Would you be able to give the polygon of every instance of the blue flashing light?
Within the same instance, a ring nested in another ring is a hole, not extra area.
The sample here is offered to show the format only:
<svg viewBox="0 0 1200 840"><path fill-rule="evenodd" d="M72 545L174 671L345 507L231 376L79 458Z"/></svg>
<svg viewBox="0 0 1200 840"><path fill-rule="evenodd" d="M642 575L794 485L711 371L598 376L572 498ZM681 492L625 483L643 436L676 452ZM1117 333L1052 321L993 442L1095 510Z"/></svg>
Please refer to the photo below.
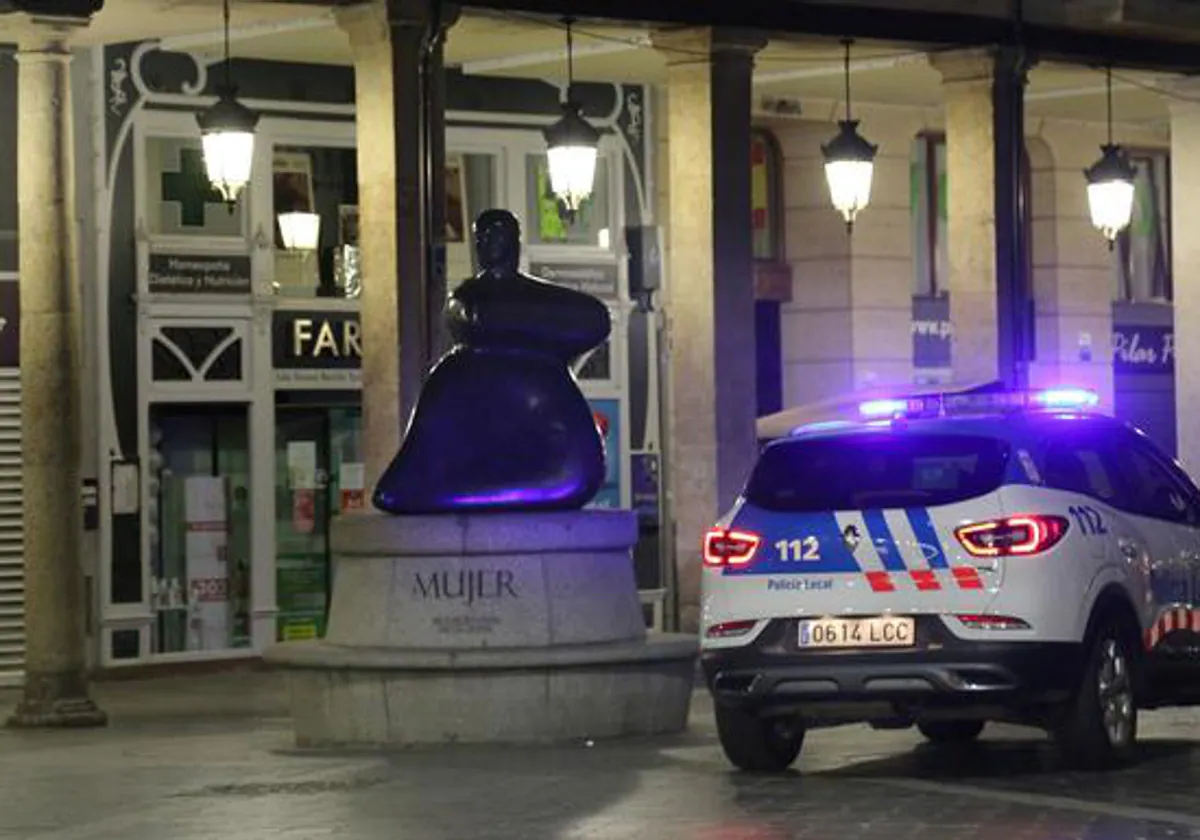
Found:
<svg viewBox="0 0 1200 840"><path fill-rule="evenodd" d="M1086 389L1074 388L1058 388L1037 392L1032 397L1033 401L1039 405L1049 408L1084 408L1096 406L1100 399L1095 392Z"/></svg>
<svg viewBox="0 0 1200 840"><path fill-rule="evenodd" d="M955 414L986 413L1027 410L1075 411L1095 407L1099 402L1098 395L1089 389L1071 387L1058 387L1045 390L964 394L939 394L909 398L873 399L860 404L859 411L863 417L878 420L943 416Z"/></svg>

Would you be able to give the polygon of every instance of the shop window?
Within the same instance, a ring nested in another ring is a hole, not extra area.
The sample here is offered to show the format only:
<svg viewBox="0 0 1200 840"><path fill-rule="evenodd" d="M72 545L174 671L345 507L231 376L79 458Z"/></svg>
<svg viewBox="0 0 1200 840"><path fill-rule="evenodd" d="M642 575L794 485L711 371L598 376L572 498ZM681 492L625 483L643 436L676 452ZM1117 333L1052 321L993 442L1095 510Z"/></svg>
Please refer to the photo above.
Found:
<svg viewBox="0 0 1200 840"><path fill-rule="evenodd" d="M245 406L152 406L148 423L151 442L149 527L151 568L151 602L155 615L152 648L155 654L243 648L251 644L250 611L251 557L247 412Z"/></svg>
<svg viewBox="0 0 1200 840"><path fill-rule="evenodd" d="M751 185L753 256L755 260L775 262L783 262L784 250L782 244L782 214L780 180L781 158L776 140L770 133L762 129L753 129L751 137Z"/></svg>
<svg viewBox="0 0 1200 840"><path fill-rule="evenodd" d="M278 294L296 297L356 297L362 283L358 267L358 246L359 242L357 154L356 149L343 147L275 146L272 158L272 205L275 253L273 282ZM315 247L288 247L280 217L290 213L316 214L318 220Z"/></svg>
<svg viewBox="0 0 1200 840"><path fill-rule="evenodd" d="M146 228L150 236L171 237L182 236L200 238L227 237L244 238L244 215L248 196L234 205L232 213L207 180L200 137L153 137L146 138L144 145L146 181Z"/></svg>
<svg viewBox="0 0 1200 840"><path fill-rule="evenodd" d="M782 363L781 305L792 298L792 271L786 260L783 233L783 206L781 182L782 158L777 141L769 131L754 128L751 135L751 220L756 308L756 330L757 416L763 416L782 409L783 390Z"/></svg>
<svg viewBox="0 0 1200 840"><path fill-rule="evenodd" d="M935 297L946 293L949 288L949 276L947 180L946 144L944 135L922 133L913 143L910 165L910 205L912 225L914 264L913 295L920 297Z"/></svg>
<svg viewBox="0 0 1200 840"><path fill-rule="evenodd" d="M1171 301L1173 291L1172 286L1170 228L1170 174L1169 155L1165 152L1135 152L1129 154L1136 171L1134 209L1130 227L1118 237L1114 250L1115 298L1122 301Z"/></svg>
<svg viewBox="0 0 1200 840"><path fill-rule="evenodd" d="M445 239L447 250L447 282L451 289L479 270L473 242L472 228L474 220L485 210L498 206L497 181L498 168L496 155L487 153L451 153L446 156L446 182Z"/></svg>
<svg viewBox="0 0 1200 840"><path fill-rule="evenodd" d="M946 135L927 132L919 135L914 141L910 163L910 210L912 222L914 277L913 294L919 297L936 297L948 294L950 290L948 208L948 173ZM1031 171L1027 152L1023 152L1021 164L1021 189L1026 198L1031 192ZM1027 199L1022 198L1023 233L1028 244L1032 242L1031 214ZM1032 257L1026 267L1027 275L1032 276Z"/></svg>
<svg viewBox="0 0 1200 840"><path fill-rule="evenodd" d="M543 154L530 154L526 159L527 196L528 200L526 240L532 244L555 244L597 247L608 250L611 246L611 221L608 162L603 155L597 158L593 193L582 205L573 220L566 217L551 189L547 157Z"/></svg>

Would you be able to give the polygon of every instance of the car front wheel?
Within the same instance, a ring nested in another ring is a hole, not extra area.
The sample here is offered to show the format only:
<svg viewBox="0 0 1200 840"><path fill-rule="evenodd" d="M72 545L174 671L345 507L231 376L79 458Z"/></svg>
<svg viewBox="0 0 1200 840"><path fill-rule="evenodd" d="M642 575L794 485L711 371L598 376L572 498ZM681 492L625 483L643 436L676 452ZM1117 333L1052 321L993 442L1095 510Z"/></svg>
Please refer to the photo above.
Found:
<svg viewBox="0 0 1200 840"><path fill-rule="evenodd" d="M778 773L787 770L797 758L803 745L805 730L796 720L760 717L744 710L719 705L714 709L720 743L726 756L732 764L743 771L759 773Z"/></svg>

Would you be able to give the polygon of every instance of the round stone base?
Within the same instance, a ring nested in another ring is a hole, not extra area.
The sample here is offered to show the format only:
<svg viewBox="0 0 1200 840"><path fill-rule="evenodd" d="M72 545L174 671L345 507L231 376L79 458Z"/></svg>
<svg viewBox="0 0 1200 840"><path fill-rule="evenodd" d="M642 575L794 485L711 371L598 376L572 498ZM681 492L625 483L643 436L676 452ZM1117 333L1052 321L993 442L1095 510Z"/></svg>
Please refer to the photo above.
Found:
<svg viewBox="0 0 1200 840"><path fill-rule="evenodd" d="M686 727L698 645L694 635L649 635L645 640L614 644L460 651L347 648L323 642L289 643L268 650L267 662L287 668L296 743L303 747L367 746L380 747L451 743L501 743L528 744L680 732Z"/></svg>
<svg viewBox="0 0 1200 840"><path fill-rule="evenodd" d="M699 643L694 636L648 636L637 593L631 550L638 537L636 517L628 510L392 517L368 513L340 518L331 535L335 558L333 596L325 640L284 643L266 651L266 661L288 670L295 740L301 746L397 746L454 742L531 743L676 732L685 728Z"/></svg>

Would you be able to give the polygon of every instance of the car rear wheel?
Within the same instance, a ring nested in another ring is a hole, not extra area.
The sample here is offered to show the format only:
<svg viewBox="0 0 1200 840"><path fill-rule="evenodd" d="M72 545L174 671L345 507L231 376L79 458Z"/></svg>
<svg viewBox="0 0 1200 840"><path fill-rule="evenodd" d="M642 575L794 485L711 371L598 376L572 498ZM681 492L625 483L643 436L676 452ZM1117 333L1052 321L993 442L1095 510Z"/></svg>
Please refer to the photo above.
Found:
<svg viewBox="0 0 1200 840"><path fill-rule="evenodd" d="M927 721L918 723L918 729L927 740L936 744L959 744L966 743L976 740L982 732L985 726L984 720L940 720L938 721Z"/></svg>
<svg viewBox="0 0 1200 840"><path fill-rule="evenodd" d="M1084 768L1100 768L1112 766L1128 758L1136 740L1138 719L1135 692L1135 654L1126 635L1116 623L1103 625L1091 644L1081 684L1074 697L1065 708L1056 735L1065 757L1070 764Z"/></svg>
<svg viewBox="0 0 1200 840"><path fill-rule="evenodd" d="M732 764L743 771L761 773L777 773L785 771L794 763L802 748L805 732L799 722L791 719L767 718L739 709L719 705L714 709L720 743L726 756Z"/></svg>

